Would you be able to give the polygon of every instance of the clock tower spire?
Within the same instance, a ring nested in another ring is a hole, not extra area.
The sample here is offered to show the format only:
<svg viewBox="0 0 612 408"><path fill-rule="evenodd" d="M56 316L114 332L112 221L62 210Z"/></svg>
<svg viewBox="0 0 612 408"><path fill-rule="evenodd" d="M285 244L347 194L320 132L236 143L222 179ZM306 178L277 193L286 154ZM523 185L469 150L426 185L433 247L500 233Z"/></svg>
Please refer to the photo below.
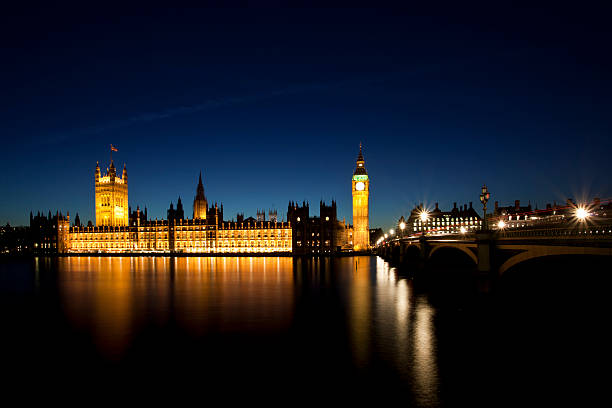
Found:
<svg viewBox="0 0 612 408"><path fill-rule="evenodd" d="M365 167L365 163L362 152L362 146L360 142L359 154L357 159L356 166L352 179L353 216L353 247L355 251L367 250L369 246L369 178Z"/></svg>

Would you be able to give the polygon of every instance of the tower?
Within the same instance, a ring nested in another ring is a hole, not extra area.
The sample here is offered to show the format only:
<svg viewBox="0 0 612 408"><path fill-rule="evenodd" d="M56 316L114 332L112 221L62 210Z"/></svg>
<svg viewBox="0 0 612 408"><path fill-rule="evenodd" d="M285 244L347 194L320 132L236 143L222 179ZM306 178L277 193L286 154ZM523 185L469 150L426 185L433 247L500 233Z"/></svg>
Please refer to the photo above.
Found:
<svg viewBox="0 0 612 408"><path fill-rule="evenodd" d="M97 163L95 171L95 202L96 226L129 226L128 192L127 175L127 169L125 165L122 173L122 177L117 176L113 160L111 160L107 173L103 176L100 170L99 163Z"/></svg>
<svg viewBox="0 0 612 408"><path fill-rule="evenodd" d="M360 143L359 154L356 163L356 168L353 174L352 181L353 217L353 247L355 251L365 250L369 248L369 178L366 171L364 159L362 153L362 148Z"/></svg>
<svg viewBox="0 0 612 408"><path fill-rule="evenodd" d="M208 208L206 199L204 193L204 189L202 181L201 172L200 173L199 180L196 193L193 204L193 219L201 219L205 220L206 218Z"/></svg>

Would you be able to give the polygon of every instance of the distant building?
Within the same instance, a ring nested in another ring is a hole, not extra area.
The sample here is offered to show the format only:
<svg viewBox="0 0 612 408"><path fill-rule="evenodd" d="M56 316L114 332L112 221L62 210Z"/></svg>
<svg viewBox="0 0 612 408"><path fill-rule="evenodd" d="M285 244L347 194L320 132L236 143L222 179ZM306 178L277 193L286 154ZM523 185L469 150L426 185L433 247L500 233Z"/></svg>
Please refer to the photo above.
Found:
<svg viewBox="0 0 612 408"><path fill-rule="evenodd" d="M427 211L422 203L412 210L406 221L403 216L398 220L396 233L403 235L421 234L425 233L428 235L456 233L475 231L482 228L482 219L473 207L471 202L467 205L457 207L456 201L451 210L444 212L439 209L438 203L435 203L435 208L431 211ZM405 223L405 229L401 229L401 223Z"/></svg>
<svg viewBox="0 0 612 408"><path fill-rule="evenodd" d="M268 219L272 222L278 222L278 217L277 210L269 210L268 215L269 215Z"/></svg>
<svg viewBox="0 0 612 408"><path fill-rule="evenodd" d="M345 250L351 249L353 244L353 229L343 221L337 220L337 210L336 203L333 199L330 206L326 205L322 200L320 203L320 217L310 217L309 210L309 203L305 202L300 205L294 202L289 202L287 213L287 218L293 229L292 235L293 239L292 245L294 253L299 255L316 254L330 254Z"/></svg>
<svg viewBox="0 0 612 408"><path fill-rule="evenodd" d="M569 197L564 204L559 204L555 202L546 204L545 209L532 209L530 204L525 207L520 207L520 203L517 199L514 206L500 207L496 201L495 206L495 210L489 220L489 224L492 229L500 228L499 223L503 220L503 228L508 229L531 227L557 226L571 221L575 219L575 211L580 206ZM600 198L595 197L592 203L585 203L581 205L590 213L589 222L593 223L606 222L607 219L612 218L612 201L602 205Z"/></svg>
<svg viewBox="0 0 612 408"><path fill-rule="evenodd" d="M15 227L10 226L8 223L4 226L0 226L0 254L16 254L26 252L31 252L30 228L21 226Z"/></svg>
<svg viewBox="0 0 612 408"><path fill-rule="evenodd" d="M373 247L375 246L378 240L384 237L384 233L382 229L383 228L370 228L369 231L370 242L370 246Z"/></svg>

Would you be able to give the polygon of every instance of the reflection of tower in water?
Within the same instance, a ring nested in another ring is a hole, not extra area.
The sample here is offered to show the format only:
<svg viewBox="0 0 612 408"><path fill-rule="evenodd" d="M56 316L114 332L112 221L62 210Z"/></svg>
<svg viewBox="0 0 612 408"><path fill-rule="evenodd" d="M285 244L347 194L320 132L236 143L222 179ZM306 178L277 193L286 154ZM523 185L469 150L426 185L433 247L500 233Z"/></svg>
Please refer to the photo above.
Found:
<svg viewBox="0 0 612 408"><path fill-rule="evenodd" d="M134 305L133 300L134 282L130 274L131 268L130 258L118 258L110 257L104 258L75 257L71 258L60 258L59 273L60 273L62 296L65 312L77 327L91 331L94 344L105 357L114 360L120 359L130 342L133 333L132 322Z"/></svg>
<svg viewBox="0 0 612 408"><path fill-rule="evenodd" d="M353 353L357 367L362 368L366 367L370 357L372 321L371 316L371 290L369 257L356 257L347 259L352 259L353 265L353 279L351 280L350 297L350 333Z"/></svg>

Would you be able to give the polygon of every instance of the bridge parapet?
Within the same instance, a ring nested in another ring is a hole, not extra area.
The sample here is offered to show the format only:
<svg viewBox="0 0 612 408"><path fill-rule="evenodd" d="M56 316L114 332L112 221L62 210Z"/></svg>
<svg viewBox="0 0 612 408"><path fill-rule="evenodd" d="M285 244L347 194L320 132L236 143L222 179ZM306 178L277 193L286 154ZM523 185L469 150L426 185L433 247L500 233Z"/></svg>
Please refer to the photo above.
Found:
<svg viewBox="0 0 612 408"><path fill-rule="evenodd" d="M498 230L496 235L501 238L539 237L553 238L590 239L608 239L612 238L612 225L593 225L593 226L569 228L547 228L507 230Z"/></svg>

